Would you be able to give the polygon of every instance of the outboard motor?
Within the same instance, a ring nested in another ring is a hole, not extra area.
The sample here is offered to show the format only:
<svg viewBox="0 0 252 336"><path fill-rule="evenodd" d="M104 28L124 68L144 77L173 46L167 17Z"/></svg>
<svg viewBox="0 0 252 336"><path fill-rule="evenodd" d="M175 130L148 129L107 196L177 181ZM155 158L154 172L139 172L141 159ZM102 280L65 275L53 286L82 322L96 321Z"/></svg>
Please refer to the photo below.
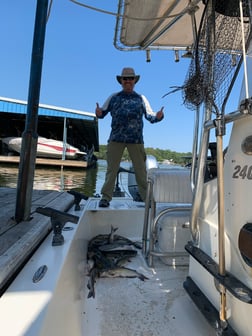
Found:
<svg viewBox="0 0 252 336"><path fill-rule="evenodd" d="M135 175L133 167L130 167L130 172L128 175L128 189L134 201L142 201L141 197L138 190L138 186L136 182ZM147 171L152 168L158 168L158 163L155 157L151 155L147 155L146 160L146 167Z"/></svg>

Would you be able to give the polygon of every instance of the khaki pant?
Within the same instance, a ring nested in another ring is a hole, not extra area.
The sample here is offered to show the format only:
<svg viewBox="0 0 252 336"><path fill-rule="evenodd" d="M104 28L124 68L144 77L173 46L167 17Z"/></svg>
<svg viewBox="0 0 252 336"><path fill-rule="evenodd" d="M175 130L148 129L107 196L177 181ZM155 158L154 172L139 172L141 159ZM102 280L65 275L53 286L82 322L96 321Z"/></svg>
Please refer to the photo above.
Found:
<svg viewBox="0 0 252 336"><path fill-rule="evenodd" d="M114 142L109 142L107 148L107 169L105 181L103 186L101 190L102 198L110 201L112 198L113 193L118 170L120 166L120 164L124 149L127 148L130 158L131 158L135 174L137 184L138 184L139 193L143 201L144 201L146 197L147 183L146 160L146 156L143 144L133 144Z"/></svg>

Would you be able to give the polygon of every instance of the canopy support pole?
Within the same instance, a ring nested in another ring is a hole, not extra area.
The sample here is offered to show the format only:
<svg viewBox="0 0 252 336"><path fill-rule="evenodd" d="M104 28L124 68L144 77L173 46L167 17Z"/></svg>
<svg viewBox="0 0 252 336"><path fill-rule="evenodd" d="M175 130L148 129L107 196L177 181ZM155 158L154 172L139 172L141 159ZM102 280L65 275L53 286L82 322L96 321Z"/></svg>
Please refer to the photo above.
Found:
<svg viewBox="0 0 252 336"><path fill-rule="evenodd" d="M30 219L30 214L31 206L34 175L36 160L37 142L38 134L37 136L38 113L40 91L43 56L48 6L48 0L37 0L36 16L35 21L33 41L32 55L30 73L28 100L26 119L25 129L22 135L22 144L20 156L19 172L17 186L16 206L15 213L15 219L17 223L21 222L23 220L25 221Z"/></svg>

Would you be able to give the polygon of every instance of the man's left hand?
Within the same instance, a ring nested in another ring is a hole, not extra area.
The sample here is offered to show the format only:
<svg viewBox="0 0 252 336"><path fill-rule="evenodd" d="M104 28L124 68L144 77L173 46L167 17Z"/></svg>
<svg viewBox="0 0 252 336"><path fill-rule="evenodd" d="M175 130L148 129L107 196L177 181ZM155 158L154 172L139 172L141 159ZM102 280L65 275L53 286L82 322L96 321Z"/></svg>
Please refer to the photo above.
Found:
<svg viewBox="0 0 252 336"><path fill-rule="evenodd" d="M163 109L165 108L163 107L160 109L161 110L156 113L156 117L159 121L160 120L164 117Z"/></svg>

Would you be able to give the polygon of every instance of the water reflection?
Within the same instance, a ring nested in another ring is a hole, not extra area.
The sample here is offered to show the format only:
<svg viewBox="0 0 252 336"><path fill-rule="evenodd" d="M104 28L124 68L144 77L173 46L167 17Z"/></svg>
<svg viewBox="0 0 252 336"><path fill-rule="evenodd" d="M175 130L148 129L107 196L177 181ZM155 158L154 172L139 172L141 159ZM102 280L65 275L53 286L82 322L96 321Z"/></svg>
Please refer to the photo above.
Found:
<svg viewBox="0 0 252 336"><path fill-rule="evenodd" d="M83 193L88 196L92 196L96 193L96 189L97 175L98 168L93 168L86 170L68 170L55 167L52 169L38 168L35 170L34 183L33 185L34 189L65 191L72 189L76 190ZM18 176L18 167L0 167L0 187L7 187L16 188L17 184Z"/></svg>
<svg viewBox="0 0 252 336"><path fill-rule="evenodd" d="M85 170L77 170L61 169L60 167L50 168L36 168L34 179L34 189L65 191L72 189L74 189L88 196L92 196L100 193L105 177L106 169L107 165L105 160L98 160L97 164L97 168L92 168ZM16 188L18 176L18 167L8 166L1 165L0 168L0 187L7 187ZM128 177L127 173L119 173L119 183L121 190L128 194L128 190L127 186L128 182ZM121 162L121 167L127 169L131 166L129 162ZM167 165L160 165L160 168L167 168Z"/></svg>
<svg viewBox="0 0 252 336"><path fill-rule="evenodd" d="M84 170L76 170L62 169L59 167L51 168L36 168L35 173L34 179L34 183L33 188L39 190L49 190L66 191L72 189L83 193L88 196L92 196L100 193L105 178L106 168L106 161L102 160L98 160L97 167ZM18 166L14 167L9 165L2 165L0 168L0 187L7 187L16 188L17 184L18 176ZM128 164L126 163L121 165L127 168ZM125 181L125 175L124 178Z"/></svg>

